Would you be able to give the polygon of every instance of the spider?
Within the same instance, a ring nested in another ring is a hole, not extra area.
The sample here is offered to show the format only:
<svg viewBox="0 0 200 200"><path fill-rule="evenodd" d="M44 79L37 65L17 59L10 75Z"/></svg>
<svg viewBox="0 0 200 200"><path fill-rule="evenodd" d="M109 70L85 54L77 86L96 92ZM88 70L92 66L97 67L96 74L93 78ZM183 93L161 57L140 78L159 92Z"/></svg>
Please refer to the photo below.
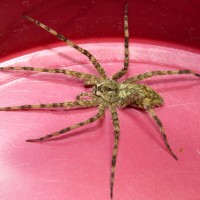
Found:
<svg viewBox="0 0 200 200"><path fill-rule="evenodd" d="M124 35L125 41L124 43L125 47L124 56L125 56L123 68L110 78L106 74L101 65L93 55L70 40L49 27L34 19L28 16L24 15L27 20L34 23L45 30L86 56L96 69L99 75L98 77L93 75L66 69L59 69L37 68L26 66L20 67L22 66L6 67L0 68L0 71L13 70L23 70L40 72L51 73L62 73L66 75L78 78L84 81L84 85L92 86L93 91L89 93L82 93L77 96L75 101L71 101L55 103L32 105L26 105L7 107L1 107L0 111L27 110L33 109L54 108L81 108L98 107L98 111L96 115L86 120L63 129L58 131L36 139L28 139L27 142L40 142L53 137L58 136L80 127L91 123L103 117L104 113L108 109L111 113L114 132L114 143L112 155L110 183L110 198L113 199L113 191L115 171L117 156L120 133L120 126L118 117L117 108L123 108L130 106L141 109L148 112L158 125L165 144L170 154L178 161L177 157L170 146L161 121L155 113L154 108L161 106L164 102L162 97L157 92L147 85L138 83L137 82L154 76L158 76L178 74L190 74L200 78L200 74L188 69L180 70L156 71L148 72L134 76L120 83L118 80L127 73L129 64L129 42L128 19L128 3L125 4L124 19Z"/></svg>

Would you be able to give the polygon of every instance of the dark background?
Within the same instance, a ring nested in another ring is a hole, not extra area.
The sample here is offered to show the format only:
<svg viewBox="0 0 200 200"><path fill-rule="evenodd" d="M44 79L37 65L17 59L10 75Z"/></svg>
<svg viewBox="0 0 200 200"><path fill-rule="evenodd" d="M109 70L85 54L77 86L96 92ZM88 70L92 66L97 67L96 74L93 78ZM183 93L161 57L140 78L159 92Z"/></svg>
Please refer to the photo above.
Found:
<svg viewBox="0 0 200 200"><path fill-rule="evenodd" d="M26 0L22 1L4 0L0 0L0 57L2 61L28 52L38 47L44 49L50 45L59 42L59 45L62 44L59 40L21 17L22 14L24 13L40 21L73 40L79 43L89 39L91 40L87 42L93 42L104 41L107 39L115 41L123 41L123 24L124 4L124 0L108 0L104 1L100 0L59 0L55 1L43 0ZM129 0L129 24L131 43L136 39L167 42L173 43L197 49L200 48L200 0L175 0L171 1L167 0Z"/></svg>

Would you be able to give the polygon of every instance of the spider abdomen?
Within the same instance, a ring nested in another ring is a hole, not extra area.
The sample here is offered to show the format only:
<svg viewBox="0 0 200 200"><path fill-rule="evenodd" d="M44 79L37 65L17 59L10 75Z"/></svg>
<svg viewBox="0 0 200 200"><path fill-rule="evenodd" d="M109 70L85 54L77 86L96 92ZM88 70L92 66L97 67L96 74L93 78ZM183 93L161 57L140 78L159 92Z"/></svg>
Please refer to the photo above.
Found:
<svg viewBox="0 0 200 200"><path fill-rule="evenodd" d="M154 90L150 87L146 85L140 84L120 84L120 93L119 91L120 105L122 107L131 106L140 108L146 110L149 108L152 108L160 106L163 104L163 98Z"/></svg>

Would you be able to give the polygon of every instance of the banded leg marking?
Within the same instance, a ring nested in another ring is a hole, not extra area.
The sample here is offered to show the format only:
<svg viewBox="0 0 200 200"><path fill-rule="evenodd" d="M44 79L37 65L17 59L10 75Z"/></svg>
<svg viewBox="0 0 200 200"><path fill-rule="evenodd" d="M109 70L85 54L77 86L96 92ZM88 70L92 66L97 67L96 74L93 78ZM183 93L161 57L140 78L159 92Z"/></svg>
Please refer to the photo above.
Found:
<svg viewBox="0 0 200 200"><path fill-rule="evenodd" d="M70 131L71 130L78 128L87 124L89 124L97 120L102 117L105 111L105 107L104 106L100 106L102 107L99 107L99 109L98 113L94 116L84 121L68 127L61 130L57 132L55 132L51 134L49 134L45 136L35 139L29 139L25 141L29 142L37 142L45 140L49 138L51 138L65 133Z"/></svg>
<svg viewBox="0 0 200 200"><path fill-rule="evenodd" d="M160 128L160 131L162 135L166 146L172 156L177 160L178 160L177 156L175 154L172 150L170 146L166 135L163 127L162 123L156 114L153 109L150 109L148 110L151 116L155 121Z"/></svg>
<svg viewBox="0 0 200 200"><path fill-rule="evenodd" d="M17 66L13 67L2 67L1 66L0 71L15 70L33 71L39 72L56 73L61 73L74 77L76 77L83 80L88 81L89 81L89 82L94 84L94 83L98 82L99 78L95 76L81 72L78 72L66 69L57 69L51 68L53 69L49 68L37 68L26 66L23 67Z"/></svg>
<svg viewBox="0 0 200 200"><path fill-rule="evenodd" d="M32 105L24 105L18 106L4 107L0 107L0 111L7 111L24 110L38 109L53 108L77 108L90 107L94 107L98 105L97 102L90 100L76 100L78 101L73 101L57 103L42 104Z"/></svg>
<svg viewBox="0 0 200 200"><path fill-rule="evenodd" d="M181 74L179 75L184 74L191 74L200 78L200 74L197 73L191 70L185 69L187 70L176 70L160 71L154 71L148 72L141 74L138 75L130 78L123 82L126 84L134 83L134 82L146 79L154 76L165 75L170 75Z"/></svg>
<svg viewBox="0 0 200 200"><path fill-rule="evenodd" d="M113 191L114 181L115 171L117 156L119 140L120 132L120 128L118 116L117 112L115 108L111 107L110 110L112 116L112 120L114 129L114 143L112 157L111 169L110 186L110 196L112 200L113 197Z"/></svg>
<svg viewBox="0 0 200 200"><path fill-rule="evenodd" d="M124 23L124 29L125 45L124 43L125 47L125 54L124 67L118 72L112 76L112 79L116 80L117 79L121 78L125 73L126 75L127 69L128 71L129 59L129 38L128 23L128 4L126 4L125 7Z"/></svg>
<svg viewBox="0 0 200 200"><path fill-rule="evenodd" d="M58 33L54 30L40 22L28 16L24 15L25 18L29 21L34 23L43 29L47 31L58 38L59 39L63 41L80 52L81 53L88 57L88 58L94 66L100 75L100 76L105 78L107 77L103 68L102 67L96 59L91 53L84 49L80 47L73 42L62 35Z"/></svg>
<svg viewBox="0 0 200 200"><path fill-rule="evenodd" d="M91 97L93 100L94 96L92 93L82 93L78 95L77 95L76 99L78 100L82 100L82 97Z"/></svg>

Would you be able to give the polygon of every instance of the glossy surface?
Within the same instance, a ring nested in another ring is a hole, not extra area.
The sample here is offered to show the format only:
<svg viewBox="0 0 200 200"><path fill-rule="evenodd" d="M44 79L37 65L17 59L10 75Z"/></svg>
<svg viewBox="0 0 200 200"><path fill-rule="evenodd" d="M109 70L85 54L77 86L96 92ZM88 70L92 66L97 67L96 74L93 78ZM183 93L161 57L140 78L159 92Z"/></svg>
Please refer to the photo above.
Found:
<svg viewBox="0 0 200 200"><path fill-rule="evenodd" d="M9 200L17 199L24 200L68 199L73 200L95 200L109 199L109 183L112 147L113 143L113 130L110 115L106 114L102 120L81 128L53 141L41 143L26 143L25 139L38 137L66 127L87 118L97 113L97 108L79 110L57 111L28 111L0 112L1 139L0 144L0 199ZM200 108L200 80L196 77L189 75L175 76L156 77L142 82L149 85L162 95L166 105L156 110L164 125L171 146L180 160L176 162L167 151L160 135L159 129L153 120L144 112L130 108L118 110L121 128L121 134L114 190L114 199L139 200L158 200L162 199L169 200L198 200L200 196L199 188L200 184L200 136L199 132L200 128L199 118ZM8 106L26 104L57 102L74 99L78 93L89 90L84 88L82 82L64 75L31 73L30 72L0 72L0 106ZM136 74L152 70L164 70L189 68L200 72L200 55L180 49L138 43L130 44L130 66L128 74L122 80ZM97 75L95 70L85 57L69 47L58 47L24 56L1 64L0 67L11 65L25 65L37 67L64 67ZM82 44L81 46L91 52L98 60L110 76L123 66L123 43L99 43L97 44Z"/></svg>
<svg viewBox="0 0 200 200"><path fill-rule="evenodd" d="M85 39L89 39L93 42L103 42L112 38L112 40L123 42L123 30L124 0L119 1L113 0L83 0L61 0L57 1L37 0L24 0L20 1L10 0L0 0L0 57L5 60L26 54L28 52L32 52L31 48L46 49L49 45L59 41L55 38L26 20L22 18L22 13L30 16L46 24L72 40L84 42ZM171 1L167 0L132 0L128 2L129 10L129 27L131 39L134 43L136 39L143 40L150 40L174 43L198 49L200 48L200 17L199 13L200 7L200 0L175 0Z"/></svg>

